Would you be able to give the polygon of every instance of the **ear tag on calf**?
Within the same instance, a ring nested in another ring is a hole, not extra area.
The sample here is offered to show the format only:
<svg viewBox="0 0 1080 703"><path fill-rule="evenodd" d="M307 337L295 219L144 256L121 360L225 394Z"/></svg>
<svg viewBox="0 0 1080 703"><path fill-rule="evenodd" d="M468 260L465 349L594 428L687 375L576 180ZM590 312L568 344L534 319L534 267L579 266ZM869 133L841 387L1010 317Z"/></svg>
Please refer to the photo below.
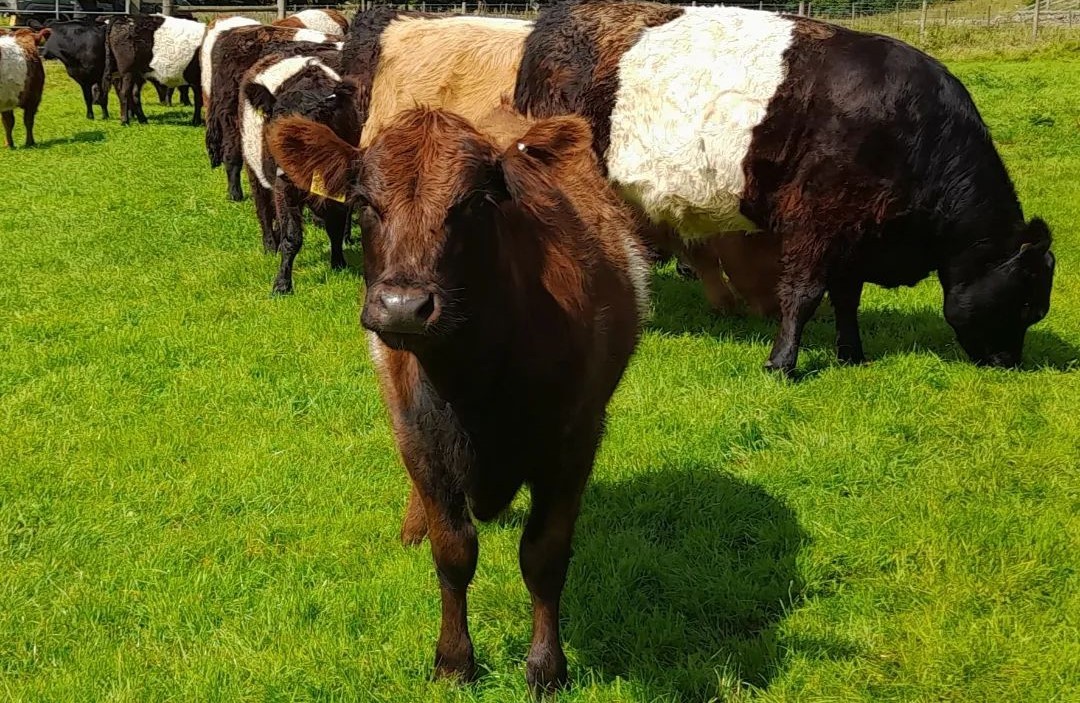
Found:
<svg viewBox="0 0 1080 703"><path fill-rule="evenodd" d="M328 194L326 186L321 171L317 170L313 173L309 190L313 195L334 200L341 203L345 203L345 198L343 194Z"/></svg>

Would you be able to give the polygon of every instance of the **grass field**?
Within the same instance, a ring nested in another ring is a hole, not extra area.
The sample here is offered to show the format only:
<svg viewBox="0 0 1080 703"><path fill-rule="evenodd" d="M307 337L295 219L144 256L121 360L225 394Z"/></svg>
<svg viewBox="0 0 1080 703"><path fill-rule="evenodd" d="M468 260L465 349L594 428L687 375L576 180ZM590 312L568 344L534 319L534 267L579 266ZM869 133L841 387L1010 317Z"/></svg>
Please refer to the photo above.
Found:
<svg viewBox="0 0 1080 703"><path fill-rule="evenodd" d="M297 265L295 296L269 296L276 258L262 254L251 204L226 202L223 172L208 170L200 130L187 126L188 110L157 107L146 92L150 124L123 129L115 122L86 122L75 85L53 64L38 125L40 148L0 154L0 485L0 699L15 701L524 701L523 661L530 635L529 599L518 574L516 546L527 498L504 523L481 527L481 562L469 604L482 680L466 689L427 681L438 624L438 594L428 546L406 551L396 540L407 491L360 330L358 251L349 251L352 272L330 273L325 235L313 230ZM706 311L699 288L664 269L655 277L655 316L611 409L611 426L586 498L564 603L566 644L574 684L561 701L1079 700L1080 696L1080 105L1080 60L1046 56L1025 61L967 60L950 64L972 89L1014 176L1028 214L1042 214L1055 230L1058 268L1051 314L1031 332L1023 371L983 370L967 364L941 314L937 281L899 292L869 288L862 313L869 366L837 367L827 309L810 326L798 383L784 382L761 371L773 330L771 323L715 318Z"/></svg>

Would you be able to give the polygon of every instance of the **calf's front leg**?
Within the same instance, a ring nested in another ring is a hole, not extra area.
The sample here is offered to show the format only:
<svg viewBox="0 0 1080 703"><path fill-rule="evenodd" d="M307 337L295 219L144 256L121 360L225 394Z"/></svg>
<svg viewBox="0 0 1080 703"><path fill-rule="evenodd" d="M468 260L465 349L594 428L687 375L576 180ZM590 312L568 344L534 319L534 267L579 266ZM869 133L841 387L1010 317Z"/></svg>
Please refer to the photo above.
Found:
<svg viewBox="0 0 1080 703"><path fill-rule="evenodd" d="M457 678L463 681L472 681L476 676L475 658L467 621L467 590L475 573L478 557L478 545L476 529L468 515L465 496L455 487L440 484L437 476L414 476L427 519L428 533L440 587L442 613L439 639L436 646L434 676L438 678Z"/></svg>
<svg viewBox="0 0 1080 703"><path fill-rule="evenodd" d="M530 593L533 607L533 631L530 649L526 662L526 677L528 685L535 691L552 691L565 685L567 681L567 661L561 645L559 622L560 604L571 554L571 544L585 480L588 470L588 465L583 474L567 483L555 482L532 485L532 506L520 543L519 560L523 578Z"/></svg>

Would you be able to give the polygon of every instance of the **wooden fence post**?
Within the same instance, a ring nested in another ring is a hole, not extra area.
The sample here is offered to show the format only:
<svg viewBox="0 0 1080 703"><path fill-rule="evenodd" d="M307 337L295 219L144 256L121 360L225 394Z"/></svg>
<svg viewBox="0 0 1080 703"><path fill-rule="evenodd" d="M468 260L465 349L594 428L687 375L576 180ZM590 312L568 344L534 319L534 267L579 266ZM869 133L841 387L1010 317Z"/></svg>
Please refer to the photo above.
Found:
<svg viewBox="0 0 1080 703"><path fill-rule="evenodd" d="M173 0L162 0L162 14L166 16L172 16L173 12Z"/></svg>
<svg viewBox="0 0 1080 703"><path fill-rule="evenodd" d="M896 18L897 20L896 31L899 36L901 29L901 24L902 20L900 12L900 2L901 1L897 0L896 5Z"/></svg>
<svg viewBox="0 0 1080 703"><path fill-rule="evenodd" d="M463 0L461 4L461 14L466 14L466 2L467 1Z"/></svg>
<svg viewBox="0 0 1080 703"><path fill-rule="evenodd" d="M991 7L989 4L987 7L986 21L987 27L991 27Z"/></svg>
<svg viewBox="0 0 1080 703"><path fill-rule="evenodd" d="M856 18L856 3L852 1L851 10L851 21L853 26Z"/></svg>
<svg viewBox="0 0 1080 703"><path fill-rule="evenodd" d="M1032 31L1032 38L1037 40L1039 29L1041 0L1036 0L1034 7Z"/></svg>
<svg viewBox="0 0 1080 703"><path fill-rule="evenodd" d="M944 10L943 19L943 23L944 27L948 28L948 8L947 6Z"/></svg>
<svg viewBox="0 0 1080 703"><path fill-rule="evenodd" d="M805 0L800 0L799 4L798 15L801 16L805 16L806 12L805 11Z"/></svg>
<svg viewBox="0 0 1080 703"><path fill-rule="evenodd" d="M921 10L919 29L919 35L920 39L924 39L926 28L926 24L928 9L928 0L923 0Z"/></svg>
<svg viewBox="0 0 1080 703"><path fill-rule="evenodd" d="M285 0L277 0L277 19L284 19L286 15L286 4Z"/></svg>

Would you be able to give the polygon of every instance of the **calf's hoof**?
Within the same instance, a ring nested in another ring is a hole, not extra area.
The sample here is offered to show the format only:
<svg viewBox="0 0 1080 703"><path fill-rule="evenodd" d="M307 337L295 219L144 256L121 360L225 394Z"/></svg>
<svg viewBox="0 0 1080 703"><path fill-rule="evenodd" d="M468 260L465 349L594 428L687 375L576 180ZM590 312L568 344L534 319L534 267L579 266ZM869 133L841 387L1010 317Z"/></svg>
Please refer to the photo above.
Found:
<svg viewBox="0 0 1080 703"><path fill-rule="evenodd" d="M191 122L191 126L195 127L199 127L204 125L204 121L201 119L193 119Z"/></svg>
<svg viewBox="0 0 1080 703"><path fill-rule="evenodd" d="M837 350L838 359L841 364L848 365L860 365L866 363L867 359L861 349L854 349L850 347L839 347Z"/></svg>
<svg viewBox="0 0 1080 703"><path fill-rule="evenodd" d="M330 264L330 268L335 271L342 270L347 268L347 263L343 257L341 260L331 260Z"/></svg>
<svg viewBox="0 0 1080 703"><path fill-rule="evenodd" d="M232 191L230 190L228 194L229 201L237 202L241 202L243 199L243 193L239 191Z"/></svg>
<svg viewBox="0 0 1080 703"><path fill-rule="evenodd" d="M795 369L795 363L782 360L778 360L771 358L763 365L766 371L778 374L786 378L793 378Z"/></svg>
<svg viewBox="0 0 1080 703"><path fill-rule="evenodd" d="M274 282L272 289L272 294L277 295L290 295L293 291L292 281L290 280L278 278Z"/></svg>
<svg viewBox="0 0 1080 703"><path fill-rule="evenodd" d="M568 681L567 664L565 657L561 651L555 654L538 656L530 655L526 663L526 679L529 689L535 694L544 694L553 693L565 687Z"/></svg>
<svg viewBox="0 0 1080 703"><path fill-rule="evenodd" d="M476 680L476 667L471 644L464 653L446 653L436 652L435 663L433 674L434 680L455 680L461 683L470 683Z"/></svg>

